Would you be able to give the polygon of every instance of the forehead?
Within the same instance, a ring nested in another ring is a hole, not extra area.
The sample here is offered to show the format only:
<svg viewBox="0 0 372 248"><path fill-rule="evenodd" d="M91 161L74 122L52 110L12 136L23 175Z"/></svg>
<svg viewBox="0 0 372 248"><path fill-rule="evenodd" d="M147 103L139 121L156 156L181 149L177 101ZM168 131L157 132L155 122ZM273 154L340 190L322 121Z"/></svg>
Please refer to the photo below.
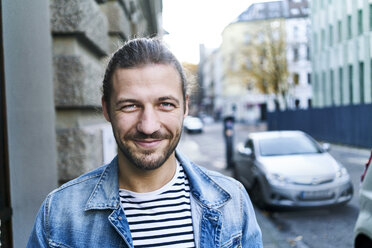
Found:
<svg viewBox="0 0 372 248"><path fill-rule="evenodd" d="M183 96L182 89L182 83L181 78L177 70L172 65L164 64L147 64L139 67L127 68L118 68L114 71L112 83L113 83L113 94L125 95L132 94L141 95L148 94L152 95L159 94L167 94L171 93L176 94L178 98L179 95Z"/></svg>

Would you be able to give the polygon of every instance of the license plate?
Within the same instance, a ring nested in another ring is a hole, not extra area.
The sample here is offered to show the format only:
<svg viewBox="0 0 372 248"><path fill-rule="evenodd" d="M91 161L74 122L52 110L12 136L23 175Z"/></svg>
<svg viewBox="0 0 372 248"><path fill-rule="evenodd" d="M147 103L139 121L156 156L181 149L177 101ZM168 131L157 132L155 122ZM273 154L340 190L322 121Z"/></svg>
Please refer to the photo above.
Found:
<svg viewBox="0 0 372 248"><path fill-rule="evenodd" d="M320 191L302 191L300 194L300 198L303 200L319 200L332 198L334 194L333 191L327 190L324 190Z"/></svg>

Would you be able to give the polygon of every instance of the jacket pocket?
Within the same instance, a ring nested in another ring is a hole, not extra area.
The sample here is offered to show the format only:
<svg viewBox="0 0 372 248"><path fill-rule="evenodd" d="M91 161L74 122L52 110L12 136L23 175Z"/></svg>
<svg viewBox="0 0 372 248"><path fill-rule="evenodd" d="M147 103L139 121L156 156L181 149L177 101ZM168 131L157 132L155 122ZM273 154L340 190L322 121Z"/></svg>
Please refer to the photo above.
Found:
<svg viewBox="0 0 372 248"><path fill-rule="evenodd" d="M242 247L241 242L241 234L240 234L233 236L230 240L224 243L221 247L222 248L240 248Z"/></svg>
<svg viewBox="0 0 372 248"><path fill-rule="evenodd" d="M52 248L72 248L72 247L62 244L51 241L48 243L50 244L48 245Z"/></svg>

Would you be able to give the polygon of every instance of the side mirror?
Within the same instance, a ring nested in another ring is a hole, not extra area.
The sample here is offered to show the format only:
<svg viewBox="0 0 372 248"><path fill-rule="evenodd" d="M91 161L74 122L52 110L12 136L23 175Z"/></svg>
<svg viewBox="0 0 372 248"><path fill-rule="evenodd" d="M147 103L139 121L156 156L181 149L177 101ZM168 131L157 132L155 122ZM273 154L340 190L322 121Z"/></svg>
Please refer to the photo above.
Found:
<svg viewBox="0 0 372 248"><path fill-rule="evenodd" d="M243 156L252 156L253 153L251 149L247 147L245 147L243 143L239 143L237 149L239 154Z"/></svg>
<svg viewBox="0 0 372 248"><path fill-rule="evenodd" d="M324 143L323 142L322 147L323 150L328 152L329 151L331 146L330 145L329 143Z"/></svg>

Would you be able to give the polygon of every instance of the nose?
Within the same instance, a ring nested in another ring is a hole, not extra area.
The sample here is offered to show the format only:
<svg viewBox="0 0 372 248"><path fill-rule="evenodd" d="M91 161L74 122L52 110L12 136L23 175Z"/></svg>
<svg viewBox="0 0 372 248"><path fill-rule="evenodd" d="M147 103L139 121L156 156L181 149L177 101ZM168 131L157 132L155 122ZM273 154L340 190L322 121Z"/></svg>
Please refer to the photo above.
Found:
<svg viewBox="0 0 372 248"><path fill-rule="evenodd" d="M139 118L139 120L137 126L137 130L147 135L151 135L152 134L160 129L160 123L159 118L155 110L156 109L154 109L150 107L146 107L148 108L144 108Z"/></svg>

